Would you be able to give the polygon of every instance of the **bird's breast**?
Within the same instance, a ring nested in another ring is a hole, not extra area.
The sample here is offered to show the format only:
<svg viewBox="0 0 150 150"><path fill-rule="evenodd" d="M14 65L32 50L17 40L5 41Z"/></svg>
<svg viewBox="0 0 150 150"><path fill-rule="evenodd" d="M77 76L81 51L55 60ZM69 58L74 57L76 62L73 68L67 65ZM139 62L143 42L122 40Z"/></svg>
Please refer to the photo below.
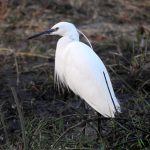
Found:
<svg viewBox="0 0 150 150"><path fill-rule="evenodd" d="M73 42L74 42L74 41L68 38L64 37L62 37L58 42L57 44L55 56L55 74L58 76L59 80L65 84L65 65L66 59L69 53L69 49L67 49L68 45Z"/></svg>

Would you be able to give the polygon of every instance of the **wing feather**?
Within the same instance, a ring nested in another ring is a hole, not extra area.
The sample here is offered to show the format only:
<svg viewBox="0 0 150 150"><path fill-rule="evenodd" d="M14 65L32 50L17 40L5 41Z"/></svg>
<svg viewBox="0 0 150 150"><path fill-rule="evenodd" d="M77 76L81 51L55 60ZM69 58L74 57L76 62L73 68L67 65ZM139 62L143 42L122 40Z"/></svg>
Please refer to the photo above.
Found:
<svg viewBox="0 0 150 150"><path fill-rule="evenodd" d="M106 117L114 117L115 112L120 109L120 106L117 99L116 99L112 85L107 71L102 61L101 60L92 49L83 43L81 42L76 42L78 41L70 43L65 50L66 52L64 58L65 58L64 63L63 73L65 84L68 85L73 92L78 95L82 98L91 106L97 111Z"/></svg>

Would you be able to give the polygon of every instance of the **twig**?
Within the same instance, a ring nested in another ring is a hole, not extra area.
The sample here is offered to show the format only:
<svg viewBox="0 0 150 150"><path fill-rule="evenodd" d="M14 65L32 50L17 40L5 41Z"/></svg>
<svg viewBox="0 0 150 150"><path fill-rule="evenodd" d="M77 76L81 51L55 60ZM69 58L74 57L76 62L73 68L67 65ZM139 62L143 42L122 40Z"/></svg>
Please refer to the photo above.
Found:
<svg viewBox="0 0 150 150"><path fill-rule="evenodd" d="M33 66L32 69L36 69L41 68L45 66L48 66L50 64L48 63L44 63L42 64Z"/></svg>
<svg viewBox="0 0 150 150"><path fill-rule="evenodd" d="M24 150L27 150L27 144L25 132L25 126L24 119L20 104L19 103L19 102L16 91L14 87L11 87L11 90L16 104L17 108L17 109L19 116L21 127L22 133L22 137L24 145Z"/></svg>
<svg viewBox="0 0 150 150"><path fill-rule="evenodd" d="M78 123L73 126L72 126L62 133L58 139L56 140L52 146L52 149L55 148L56 145L64 135L65 135L71 130L78 126L83 124L87 122L91 122L91 121L95 120L95 118L91 118L91 119L84 120Z"/></svg>
<svg viewBox="0 0 150 150"><path fill-rule="evenodd" d="M55 148L56 145L63 136L71 130L80 125L84 124L85 122L86 121L81 121L83 122L80 122L76 124L73 126L72 126L65 131L64 131L62 135L60 135L60 137L56 140L52 146L52 149Z"/></svg>
<svg viewBox="0 0 150 150"><path fill-rule="evenodd" d="M20 75L19 70L17 59L16 54L14 52L14 57L16 69L17 77L16 83L17 85L18 86L20 82L19 75Z"/></svg>
<svg viewBox="0 0 150 150"><path fill-rule="evenodd" d="M13 53L13 50L8 48L0 48L0 51L7 51Z"/></svg>
<svg viewBox="0 0 150 150"><path fill-rule="evenodd" d="M90 123L86 120L89 120L90 119L87 119L86 119L84 114L83 114L79 111L73 107L71 105L70 108L74 111L80 116L81 116L83 120L88 122L85 122L94 129L95 129L95 131L99 134L98 130L91 124ZM63 102L66 106L67 104L67 103L63 101L60 102ZM92 119L92 120L95 120L95 117L94 119L92 117L90 120ZM106 119L105 117L104 119ZM98 117L97 118L98 120Z"/></svg>
<svg viewBox="0 0 150 150"><path fill-rule="evenodd" d="M133 92L137 94L138 95L137 91L136 91L128 84L115 72L111 66L109 66L110 70L116 75L118 79L122 81L126 86L127 87Z"/></svg>
<svg viewBox="0 0 150 150"><path fill-rule="evenodd" d="M21 56L32 57L36 57L46 59L50 59L51 57L46 56L38 54L29 53L28 51L28 53L22 52L18 52L17 51L16 56ZM53 59L52 59L53 61L55 60Z"/></svg>
<svg viewBox="0 0 150 150"><path fill-rule="evenodd" d="M118 123L121 127L127 131L129 130L127 128L125 128L125 125L131 129L132 128L132 129L135 129L143 132L150 135L150 132L140 128L133 124L131 124L132 123L132 120L129 119L127 118L116 118L114 119L115 122ZM127 124L124 124L124 127L121 122L119 122L121 120L127 121L130 122L130 125ZM130 126L131 125L131 126Z"/></svg>

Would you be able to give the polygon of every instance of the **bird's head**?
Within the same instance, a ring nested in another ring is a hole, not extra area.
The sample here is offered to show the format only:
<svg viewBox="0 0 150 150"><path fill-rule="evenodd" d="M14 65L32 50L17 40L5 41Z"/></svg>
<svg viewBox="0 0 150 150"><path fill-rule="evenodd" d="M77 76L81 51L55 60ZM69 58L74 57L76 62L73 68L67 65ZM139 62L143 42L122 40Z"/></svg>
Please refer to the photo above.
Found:
<svg viewBox="0 0 150 150"><path fill-rule="evenodd" d="M38 33L34 35L29 37L28 39L31 39L39 36L42 35L46 34L47 36L47 34L52 35L57 35L65 37L68 37L72 39L79 39L79 34L76 28L72 23L66 22L60 22L56 24L51 28L46 31Z"/></svg>

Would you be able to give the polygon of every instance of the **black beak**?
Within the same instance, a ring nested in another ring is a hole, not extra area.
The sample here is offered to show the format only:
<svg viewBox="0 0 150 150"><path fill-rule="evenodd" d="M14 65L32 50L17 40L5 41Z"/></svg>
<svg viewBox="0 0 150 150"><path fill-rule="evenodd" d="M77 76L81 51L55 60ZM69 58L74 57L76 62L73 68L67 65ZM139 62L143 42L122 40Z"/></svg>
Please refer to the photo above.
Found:
<svg viewBox="0 0 150 150"><path fill-rule="evenodd" d="M49 29L49 30L42 32L38 33L27 38L27 40L29 40L37 37L45 34L49 34L55 31L55 29Z"/></svg>

